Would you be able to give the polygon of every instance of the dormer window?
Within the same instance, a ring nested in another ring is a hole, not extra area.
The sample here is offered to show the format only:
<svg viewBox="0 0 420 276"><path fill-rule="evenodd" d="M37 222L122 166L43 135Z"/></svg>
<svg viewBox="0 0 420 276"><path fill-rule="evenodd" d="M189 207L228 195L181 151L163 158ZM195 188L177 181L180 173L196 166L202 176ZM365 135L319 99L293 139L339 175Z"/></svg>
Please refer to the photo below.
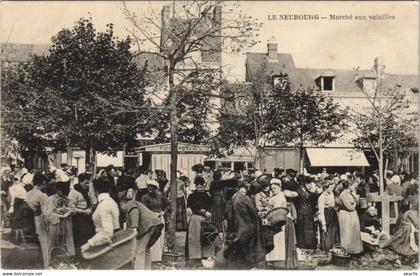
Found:
<svg viewBox="0 0 420 276"><path fill-rule="evenodd" d="M359 88L366 92L374 92L376 87L377 80L377 76L375 71L368 71L356 76L356 80Z"/></svg>
<svg viewBox="0 0 420 276"><path fill-rule="evenodd" d="M334 92L335 90L335 75L333 72L329 71L325 71L315 79L315 82L322 92Z"/></svg>
<svg viewBox="0 0 420 276"><path fill-rule="evenodd" d="M334 91L334 77L323 77L322 82L321 80L322 87L322 91L332 91L330 92Z"/></svg>

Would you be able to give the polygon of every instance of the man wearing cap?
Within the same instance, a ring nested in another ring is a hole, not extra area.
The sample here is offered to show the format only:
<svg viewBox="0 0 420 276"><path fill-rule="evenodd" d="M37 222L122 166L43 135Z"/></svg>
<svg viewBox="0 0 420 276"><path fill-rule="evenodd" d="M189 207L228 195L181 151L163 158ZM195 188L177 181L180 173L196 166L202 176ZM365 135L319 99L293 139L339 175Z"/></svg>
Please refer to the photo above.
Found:
<svg viewBox="0 0 420 276"><path fill-rule="evenodd" d="M159 184L154 180L147 181L148 193L141 198L141 202L147 207L154 212L157 213L163 224L165 222L164 218L164 214L170 205L170 203L167 198L162 195L159 190ZM159 238L156 242L151 248L151 262L161 262L162 260L164 245L165 227L164 227L161 234Z"/></svg>
<svg viewBox="0 0 420 276"><path fill-rule="evenodd" d="M292 191L296 191L299 185L298 184L296 180L297 172L296 170L290 168L286 170L286 174L290 180L286 188L285 186L284 189L286 189Z"/></svg>

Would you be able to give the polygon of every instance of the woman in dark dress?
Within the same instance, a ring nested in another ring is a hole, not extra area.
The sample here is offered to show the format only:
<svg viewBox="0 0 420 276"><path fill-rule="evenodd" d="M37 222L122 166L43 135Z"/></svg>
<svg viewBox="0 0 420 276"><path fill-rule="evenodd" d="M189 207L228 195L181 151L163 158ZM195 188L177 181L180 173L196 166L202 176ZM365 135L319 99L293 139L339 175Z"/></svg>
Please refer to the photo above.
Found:
<svg viewBox="0 0 420 276"><path fill-rule="evenodd" d="M89 195L89 190L90 176L85 173L78 176L79 183L74 185L74 189L71 190L68 197L69 199L69 205L73 210L74 213L72 217L73 231L74 242L76 250L76 257L79 258L81 257L80 247L88 241L95 233L95 227L93 223L92 216L92 204L91 199Z"/></svg>
<svg viewBox="0 0 420 276"><path fill-rule="evenodd" d="M186 198L187 194L186 187L188 186L190 181L189 178L185 176L181 176L177 181L177 195L176 204L177 208L176 215L176 231L186 231L187 229L187 219L186 202Z"/></svg>
<svg viewBox="0 0 420 276"><path fill-rule="evenodd" d="M317 244L316 239L316 226L314 221L315 213L314 204L317 199L317 195L310 189L313 185L310 178L302 175L298 177L299 188L296 191L298 195L295 199L296 205L297 214L296 231L297 247L303 249L315 249Z"/></svg>
<svg viewBox="0 0 420 276"><path fill-rule="evenodd" d="M201 239L202 229L202 222L210 219L212 215L211 210L212 200L210 195L205 191L204 186L205 182L204 178L198 176L195 179L195 184L196 190L188 197L187 204L187 208L191 209L192 213L191 217L189 221L187 233L186 238L186 258L189 260L199 260L214 257L215 253L214 245L212 242L209 244L203 244Z"/></svg>
<svg viewBox="0 0 420 276"><path fill-rule="evenodd" d="M212 211L213 217L212 217L216 227L217 231L222 232L223 230L223 226L224 214L226 206L226 202L224 192L224 182L221 181L221 172L216 170L213 174L213 180L210 185L210 189L209 191L213 198Z"/></svg>

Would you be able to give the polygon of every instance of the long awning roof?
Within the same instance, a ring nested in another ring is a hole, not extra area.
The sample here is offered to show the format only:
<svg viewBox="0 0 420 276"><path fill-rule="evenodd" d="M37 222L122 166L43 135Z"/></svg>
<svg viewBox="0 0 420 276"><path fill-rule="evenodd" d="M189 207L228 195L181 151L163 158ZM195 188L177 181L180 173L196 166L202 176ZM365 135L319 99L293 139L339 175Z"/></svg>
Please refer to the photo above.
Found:
<svg viewBox="0 0 420 276"><path fill-rule="evenodd" d="M369 167L370 165L362 151L356 149L342 148L305 148L310 162L311 167Z"/></svg>
<svg viewBox="0 0 420 276"><path fill-rule="evenodd" d="M210 150L208 146L204 145L185 143L180 142L179 144L178 142L178 153L186 153L184 152L198 153L207 154ZM137 148L136 147L136 152L144 152L165 153L169 153L171 149L171 144L169 143L165 143L161 144L157 144L145 146Z"/></svg>

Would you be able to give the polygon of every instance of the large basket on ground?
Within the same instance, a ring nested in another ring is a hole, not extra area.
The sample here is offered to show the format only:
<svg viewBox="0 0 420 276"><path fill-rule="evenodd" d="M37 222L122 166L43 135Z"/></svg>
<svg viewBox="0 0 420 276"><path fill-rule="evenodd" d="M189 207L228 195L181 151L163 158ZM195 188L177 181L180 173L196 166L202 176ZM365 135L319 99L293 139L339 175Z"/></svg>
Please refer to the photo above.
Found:
<svg viewBox="0 0 420 276"><path fill-rule="evenodd" d="M306 249L300 249L305 256L307 256L307 258L310 258L317 261L317 265L321 265L320 266L324 265L328 265L332 260L332 254L333 253L320 250Z"/></svg>
<svg viewBox="0 0 420 276"><path fill-rule="evenodd" d="M274 208L269 211L265 216L265 219L267 219L274 233L275 234L280 232L282 227L286 224L286 222L287 216L289 212L288 208L282 207L277 207L279 208Z"/></svg>
<svg viewBox="0 0 420 276"><path fill-rule="evenodd" d="M346 252L345 248L340 245L337 244L333 246L332 250L331 248L332 256L332 262L334 265L341 266L346 266L349 264L350 260L350 255Z"/></svg>
<svg viewBox="0 0 420 276"><path fill-rule="evenodd" d="M133 229L125 229L127 230L122 230L116 233L112 236L112 243L104 245L93 247L84 252L82 252L82 256L85 260L86 265L88 269L115 269L120 268L125 265L133 261L136 255L137 239L136 241L137 231Z"/></svg>

